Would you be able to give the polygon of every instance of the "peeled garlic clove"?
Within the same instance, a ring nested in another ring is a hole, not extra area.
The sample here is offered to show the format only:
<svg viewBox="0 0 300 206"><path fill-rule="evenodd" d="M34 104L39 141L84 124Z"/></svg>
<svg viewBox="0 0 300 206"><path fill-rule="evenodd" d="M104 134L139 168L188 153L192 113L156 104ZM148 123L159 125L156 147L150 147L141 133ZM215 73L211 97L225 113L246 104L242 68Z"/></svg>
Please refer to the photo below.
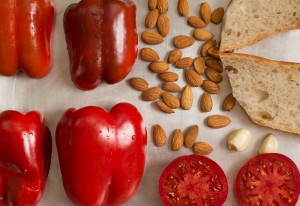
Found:
<svg viewBox="0 0 300 206"><path fill-rule="evenodd" d="M228 146L230 150L238 151L242 151L246 149L250 144L251 140L251 135L249 130L244 128L243 128L236 130L231 133L228 137Z"/></svg>
<svg viewBox="0 0 300 206"><path fill-rule="evenodd" d="M264 138L264 139L263 143L261 145L259 150L259 154L268 153L275 153L277 150L278 146L277 141L274 135L270 134L268 135Z"/></svg>

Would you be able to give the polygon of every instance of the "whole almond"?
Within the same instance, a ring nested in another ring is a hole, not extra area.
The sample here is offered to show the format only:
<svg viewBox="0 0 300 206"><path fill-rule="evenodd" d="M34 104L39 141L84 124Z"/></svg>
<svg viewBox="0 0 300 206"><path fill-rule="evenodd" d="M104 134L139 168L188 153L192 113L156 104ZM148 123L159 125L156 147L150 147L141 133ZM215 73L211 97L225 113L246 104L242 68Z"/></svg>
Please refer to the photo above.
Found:
<svg viewBox="0 0 300 206"><path fill-rule="evenodd" d="M181 87L175 83L171 82L166 82L162 85L162 89L166 90L164 91L173 92L179 92L181 91Z"/></svg>
<svg viewBox="0 0 300 206"><path fill-rule="evenodd" d="M157 0L148 0L148 8L151 10L155 9L157 6Z"/></svg>
<svg viewBox="0 0 300 206"><path fill-rule="evenodd" d="M209 68L208 67L205 71L205 72L207 79L213 82L218 83L222 82L223 78L223 77L220 73L213 69Z"/></svg>
<svg viewBox="0 0 300 206"><path fill-rule="evenodd" d="M153 125L152 129L153 135L154 144L158 147L160 147L166 144L166 135L164 129L158 124L154 125Z"/></svg>
<svg viewBox="0 0 300 206"><path fill-rule="evenodd" d="M160 87L152 87L145 91L143 91L142 96L142 100L147 101L153 101L159 98L160 98L161 94L161 90Z"/></svg>
<svg viewBox="0 0 300 206"><path fill-rule="evenodd" d="M194 153L202 155L206 155L212 152L213 150L212 146L205 142L197 142L193 145L193 149Z"/></svg>
<svg viewBox="0 0 300 206"><path fill-rule="evenodd" d="M155 73L161 73L166 71L170 68L169 67L167 63L163 61L155 61L157 62L153 62L148 65L149 70Z"/></svg>
<svg viewBox="0 0 300 206"><path fill-rule="evenodd" d="M214 40L210 40L208 41L202 45L200 53L202 57L206 57L207 55L208 50L211 48L216 46L216 41Z"/></svg>
<svg viewBox="0 0 300 206"><path fill-rule="evenodd" d="M151 62L158 61L160 59L159 56L156 51L150 48L142 48L140 52L140 56L143 60Z"/></svg>
<svg viewBox="0 0 300 206"><path fill-rule="evenodd" d="M173 82L178 80L179 76L179 75L173 72L162 72L164 73L160 73L158 76L162 81L169 82Z"/></svg>
<svg viewBox="0 0 300 206"><path fill-rule="evenodd" d="M211 8L209 4L210 3L205 2L201 4L199 12L201 17L203 21L207 24L211 21Z"/></svg>
<svg viewBox="0 0 300 206"><path fill-rule="evenodd" d="M173 109L176 109L180 107L180 103L178 98L174 95L167 92L163 92L161 96L163 100L166 105Z"/></svg>
<svg viewBox="0 0 300 206"><path fill-rule="evenodd" d="M202 86L203 89L207 92L211 94L218 94L220 90L220 87L215 83L209 80L204 80Z"/></svg>
<svg viewBox="0 0 300 206"><path fill-rule="evenodd" d="M207 30L201 29L195 29L193 33L194 38L201 41L206 41L210 40L214 38L214 34L211 32Z"/></svg>
<svg viewBox="0 0 300 206"><path fill-rule="evenodd" d="M168 35L170 28L170 22L168 16L164 14L163 14L159 16L157 22L157 29L159 33L162 37L166 37Z"/></svg>
<svg viewBox="0 0 300 206"><path fill-rule="evenodd" d="M230 111L234 108L236 101L236 100L232 93L231 93L227 95L223 103L222 108L222 109L226 111Z"/></svg>
<svg viewBox="0 0 300 206"><path fill-rule="evenodd" d="M150 28L154 28L156 25L158 19L159 13L157 9L156 9L149 11L145 19L145 27Z"/></svg>
<svg viewBox="0 0 300 206"><path fill-rule="evenodd" d="M175 66L178 68L183 68L181 69L189 68L193 63L193 59L190 57L186 57L182 58L177 61L176 60Z"/></svg>
<svg viewBox="0 0 300 206"><path fill-rule="evenodd" d="M142 91L146 91L148 88L148 83L143 78L133 77L135 78L131 78L129 82L132 87L137 90Z"/></svg>
<svg viewBox="0 0 300 206"><path fill-rule="evenodd" d="M194 126L189 127L184 136L184 143L185 147L190 148L193 146L198 136L199 128L197 125L192 125Z"/></svg>
<svg viewBox="0 0 300 206"><path fill-rule="evenodd" d="M205 63L207 66L208 67L220 73L224 72L223 71L223 67L221 63L222 62L220 62L217 60L213 58L207 58L206 60L205 58Z"/></svg>
<svg viewBox="0 0 300 206"><path fill-rule="evenodd" d="M200 108L202 112L210 112L212 110L213 102L210 94L206 92L204 92L200 100Z"/></svg>
<svg viewBox="0 0 300 206"><path fill-rule="evenodd" d="M157 0L157 8L159 12L159 13L163 14L167 12L168 10L168 0Z"/></svg>
<svg viewBox="0 0 300 206"><path fill-rule="evenodd" d="M174 110L165 104L164 102L160 101L156 101L155 103L156 105L162 112L167 113L174 113Z"/></svg>
<svg viewBox="0 0 300 206"><path fill-rule="evenodd" d="M201 86L203 82L202 77L195 71L191 69L185 69L185 78L187 82L190 86L197 87Z"/></svg>
<svg viewBox="0 0 300 206"><path fill-rule="evenodd" d="M208 55L212 57L217 60L220 60L220 52L218 48L214 47L211 48L207 51Z"/></svg>
<svg viewBox="0 0 300 206"><path fill-rule="evenodd" d="M175 49L171 51L168 58L168 63L172 64L179 60L182 56L182 51L178 49Z"/></svg>
<svg viewBox="0 0 300 206"><path fill-rule="evenodd" d="M226 126L230 124L231 123L231 119L230 118L223 115L212 115L207 118L207 125L212 128L221 128Z"/></svg>
<svg viewBox="0 0 300 206"><path fill-rule="evenodd" d="M175 47L181 49L181 48L185 48L191 46L195 41L194 39L188 36L182 35L178 35L180 36L175 37L173 41Z"/></svg>
<svg viewBox="0 0 300 206"><path fill-rule="evenodd" d="M215 24L217 24L221 23L222 20L224 15L224 8L218 8L212 12L211 17L211 22Z"/></svg>
<svg viewBox="0 0 300 206"><path fill-rule="evenodd" d="M182 147L184 139L182 131L180 129L176 129L178 130L175 130L174 134L172 135L171 148L173 151L177 151Z"/></svg>
<svg viewBox="0 0 300 206"><path fill-rule="evenodd" d="M202 28L206 26L206 23L200 18L196 16L189 16L187 20L187 23L191 26L195 28Z"/></svg>
<svg viewBox="0 0 300 206"><path fill-rule="evenodd" d="M195 58L193 63L195 71L199 74L201 75L202 74L205 72L206 65L205 64L205 59L202 57L199 57Z"/></svg>
<svg viewBox="0 0 300 206"><path fill-rule="evenodd" d="M188 0L178 0L178 5L177 7L178 11L181 16L187 16L189 13L189 5Z"/></svg>
<svg viewBox="0 0 300 206"><path fill-rule="evenodd" d="M193 102L193 94L191 86L187 85L183 90L181 97L181 108L187 110L191 109Z"/></svg>
<svg viewBox="0 0 300 206"><path fill-rule="evenodd" d="M145 43L153 45L162 43L164 40L162 36L158 33L154 31L150 30L146 30L141 34L141 38Z"/></svg>

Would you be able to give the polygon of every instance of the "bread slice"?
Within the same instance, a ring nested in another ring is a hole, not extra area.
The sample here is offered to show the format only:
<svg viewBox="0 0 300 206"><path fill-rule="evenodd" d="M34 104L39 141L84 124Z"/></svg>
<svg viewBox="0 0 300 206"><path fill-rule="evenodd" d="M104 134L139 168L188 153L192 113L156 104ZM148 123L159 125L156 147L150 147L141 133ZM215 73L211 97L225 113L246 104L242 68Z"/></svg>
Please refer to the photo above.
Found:
<svg viewBox="0 0 300 206"><path fill-rule="evenodd" d="M225 14L223 21L222 35L220 49L221 52L231 51L251 45L261 40L274 34L289 30L300 28L300 0L232 0Z"/></svg>
<svg viewBox="0 0 300 206"><path fill-rule="evenodd" d="M288 132L300 134L300 64L296 63L292 63L275 61L245 54L231 53L221 53L221 59L228 74L231 86L233 90L233 94L239 103L245 110L252 121L260 125L261 125Z"/></svg>

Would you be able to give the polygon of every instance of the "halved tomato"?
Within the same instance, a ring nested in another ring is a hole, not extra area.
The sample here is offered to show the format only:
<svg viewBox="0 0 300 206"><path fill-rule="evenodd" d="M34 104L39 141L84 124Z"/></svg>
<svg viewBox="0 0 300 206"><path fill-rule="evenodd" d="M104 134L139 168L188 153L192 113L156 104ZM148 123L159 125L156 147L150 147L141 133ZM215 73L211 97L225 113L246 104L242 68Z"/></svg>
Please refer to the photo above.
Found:
<svg viewBox="0 0 300 206"><path fill-rule="evenodd" d="M237 176L236 183L236 192L237 198L241 206L295 206L299 197L300 186L299 171L295 163L289 158L281 154L275 153L268 153L256 156L246 163L240 170Z"/></svg>
<svg viewBox="0 0 300 206"><path fill-rule="evenodd" d="M159 192L162 202L167 206L186 206L184 205L193 206L222 206L226 199L228 192L228 183L225 174L219 165L212 160L204 156L196 155L190 155L188 156L181 156L171 162L165 169L161 175L159 181Z"/></svg>

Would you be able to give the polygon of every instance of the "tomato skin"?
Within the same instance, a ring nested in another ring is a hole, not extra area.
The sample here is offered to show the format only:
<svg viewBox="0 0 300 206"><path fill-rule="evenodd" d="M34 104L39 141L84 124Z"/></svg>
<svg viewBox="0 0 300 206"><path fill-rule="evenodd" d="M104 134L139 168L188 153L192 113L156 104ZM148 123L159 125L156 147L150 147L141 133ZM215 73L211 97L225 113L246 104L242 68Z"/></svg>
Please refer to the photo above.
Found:
<svg viewBox="0 0 300 206"><path fill-rule="evenodd" d="M238 201L241 206L258 205L267 205L271 202L275 201L277 205L284 206L292 206L296 205L299 197L300 187L300 176L299 171L295 163L291 159L284 155L276 153L268 153L264 154L258 155L248 161L240 170L237 176L236 181L236 186L235 190ZM248 202L252 200L252 205ZM286 198L282 198L286 195ZM274 195L274 190L276 192Z"/></svg>
<svg viewBox="0 0 300 206"><path fill-rule="evenodd" d="M181 206L185 205L194 206L199 206L203 205L212 206L220 206L224 204L228 194L228 183L225 174L220 166L215 162L207 157L199 155L180 156L174 160L165 168L160 177L159 182L159 192L162 202L167 206L175 206L173 205Z"/></svg>

